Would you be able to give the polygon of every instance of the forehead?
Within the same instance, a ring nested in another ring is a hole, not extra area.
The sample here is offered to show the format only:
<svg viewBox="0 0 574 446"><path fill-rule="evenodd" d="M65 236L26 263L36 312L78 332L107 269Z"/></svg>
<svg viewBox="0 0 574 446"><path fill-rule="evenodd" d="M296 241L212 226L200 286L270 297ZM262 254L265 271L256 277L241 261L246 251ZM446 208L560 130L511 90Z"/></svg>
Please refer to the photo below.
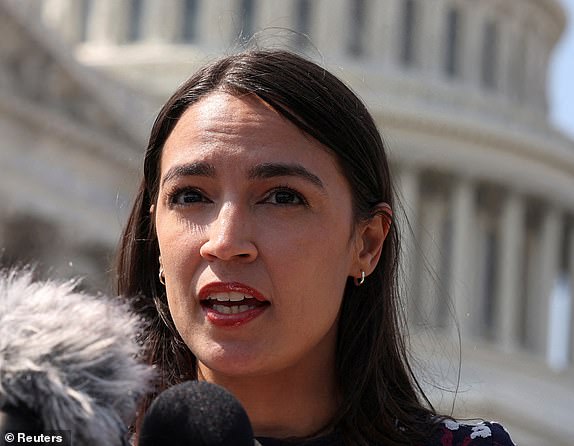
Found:
<svg viewBox="0 0 574 446"><path fill-rule="evenodd" d="M339 172L339 165L334 154L326 147L294 125L266 103L254 95L235 96L224 92L213 92L191 106L184 112L165 143L162 155L162 165L188 162L190 158L201 158L207 161L212 157L226 158L230 161L234 159L242 163L270 161L301 162L323 168L332 167Z"/></svg>

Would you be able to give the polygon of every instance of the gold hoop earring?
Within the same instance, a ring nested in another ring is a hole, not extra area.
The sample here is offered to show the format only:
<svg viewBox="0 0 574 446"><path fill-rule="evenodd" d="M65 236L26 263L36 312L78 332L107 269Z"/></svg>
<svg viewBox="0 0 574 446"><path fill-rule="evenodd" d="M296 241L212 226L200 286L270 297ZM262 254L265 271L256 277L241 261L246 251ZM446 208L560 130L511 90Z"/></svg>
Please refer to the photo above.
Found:
<svg viewBox="0 0 574 446"><path fill-rule="evenodd" d="M165 285L165 283L164 270L162 265L160 265L158 277L159 277L159 281L164 287Z"/></svg>
<svg viewBox="0 0 574 446"><path fill-rule="evenodd" d="M365 281L365 273L362 269L361 271L361 277L359 278L354 278L355 286L358 286L356 287L363 285L363 284Z"/></svg>

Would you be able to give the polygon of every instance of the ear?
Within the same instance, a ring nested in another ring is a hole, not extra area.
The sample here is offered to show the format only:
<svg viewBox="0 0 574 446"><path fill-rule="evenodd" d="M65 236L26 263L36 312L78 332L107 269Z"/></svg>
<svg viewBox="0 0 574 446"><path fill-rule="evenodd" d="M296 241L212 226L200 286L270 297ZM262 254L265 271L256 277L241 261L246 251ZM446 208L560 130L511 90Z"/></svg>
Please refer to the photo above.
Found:
<svg viewBox="0 0 574 446"><path fill-rule="evenodd" d="M150 216L151 215L153 215L155 211L155 204L152 204L149 209Z"/></svg>
<svg viewBox="0 0 574 446"><path fill-rule="evenodd" d="M365 221L360 223L357 229L356 239L355 243L356 255L351 276L359 278L362 270L367 276L373 272L381 256L383 245L392 224L392 211L390 207L387 203L380 203L375 208L372 217Z"/></svg>

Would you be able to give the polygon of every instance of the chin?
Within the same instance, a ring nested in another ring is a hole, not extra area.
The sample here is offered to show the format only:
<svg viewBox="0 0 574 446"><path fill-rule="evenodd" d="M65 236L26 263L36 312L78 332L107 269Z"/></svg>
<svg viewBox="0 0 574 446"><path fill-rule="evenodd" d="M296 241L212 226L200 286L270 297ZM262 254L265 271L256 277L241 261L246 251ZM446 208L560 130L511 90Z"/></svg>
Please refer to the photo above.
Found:
<svg viewBox="0 0 574 446"><path fill-rule="evenodd" d="M196 357L203 367L215 374L223 376L244 377L254 376L269 373L271 368L262 358L269 358L269 354L259 353L254 352L250 349L235 348L218 346L217 349L210 349L204 354L200 351L196 352Z"/></svg>

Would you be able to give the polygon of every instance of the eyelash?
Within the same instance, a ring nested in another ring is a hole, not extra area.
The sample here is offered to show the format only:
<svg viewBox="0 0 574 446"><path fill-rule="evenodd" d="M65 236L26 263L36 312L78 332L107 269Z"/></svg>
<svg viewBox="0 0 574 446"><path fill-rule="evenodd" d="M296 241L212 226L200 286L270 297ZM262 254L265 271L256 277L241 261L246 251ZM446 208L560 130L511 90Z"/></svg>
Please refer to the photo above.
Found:
<svg viewBox="0 0 574 446"><path fill-rule="evenodd" d="M283 192L291 194L295 196L301 203L273 203L273 205L280 206L297 206L302 205L308 207L308 203L304 196L296 190L290 187L286 186L281 186L271 190L265 197L264 201L268 201L270 197L275 194Z"/></svg>
<svg viewBox="0 0 574 446"><path fill-rule="evenodd" d="M179 188L175 188L167 193L167 197L169 205L174 206L183 206L188 205L194 203L205 203L209 201L205 196L199 189L191 187L183 187ZM184 193L193 193L199 196L200 200L188 203L178 203L177 201Z"/></svg>
<svg viewBox="0 0 574 446"><path fill-rule="evenodd" d="M175 188L167 193L167 199L170 206L183 206L200 203L208 203L210 201L201 190L193 187L181 187L179 188ZM291 194L301 202L298 203L269 203L278 206L298 206L302 205L308 207L309 204L303 195L293 188L286 186L280 186L269 191L265 197L260 203L268 202L273 195L282 192ZM186 193L192 193L198 196L199 200L186 203L179 203L176 201Z"/></svg>

